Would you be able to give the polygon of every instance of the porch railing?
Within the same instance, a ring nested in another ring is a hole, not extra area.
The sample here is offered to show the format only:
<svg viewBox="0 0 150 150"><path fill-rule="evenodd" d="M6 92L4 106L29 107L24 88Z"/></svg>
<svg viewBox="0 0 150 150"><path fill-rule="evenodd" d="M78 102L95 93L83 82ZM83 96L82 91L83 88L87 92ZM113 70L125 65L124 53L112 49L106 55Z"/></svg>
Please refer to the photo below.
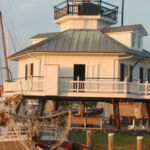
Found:
<svg viewBox="0 0 150 150"><path fill-rule="evenodd" d="M99 80L101 81L95 80L91 80L81 81L78 76L77 81L73 81L69 79L60 79L59 91L62 92L87 92L104 93L125 93L142 94L150 94L150 83L146 82L144 83L140 83L140 81L136 82L127 82L127 81L126 77L125 80L123 82L119 81Z"/></svg>
<svg viewBox="0 0 150 150"><path fill-rule="evenodd" d="M31 77L30 79L26 80L20 79L16 79L16 82L10 82L4 81L4 92L15 92L30 91L43 91L44 89L44 80L43 78L39 79L34 79Z"/></svg>

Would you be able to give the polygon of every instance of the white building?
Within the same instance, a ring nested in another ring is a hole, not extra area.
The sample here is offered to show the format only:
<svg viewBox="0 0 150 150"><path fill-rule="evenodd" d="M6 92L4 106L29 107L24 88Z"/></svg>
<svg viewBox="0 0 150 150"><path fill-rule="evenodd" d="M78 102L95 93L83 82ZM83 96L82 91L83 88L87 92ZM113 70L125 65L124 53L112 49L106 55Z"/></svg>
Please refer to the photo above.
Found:
<svg viewBox="0 0 150 150"><path fill-rule="evenodd" d="M146 81L150 81L150 52L143 49L143 37L148 35L148 34L142 25L133 25L114 27L110 26L117 23L117 19L118 7L100 1L91 3L88 2L82 3L70 1L54 7L55 15L54 23L59 24L60 26L60 32L38 34L29 39L33 41L33 45L9 57L9 61L18 61L18 77L15 82L10 82L4 81L4 96L10 96L16 94L22 94L26 98L36 98L56 100L86 100L109 101L123 99L125 100L130 99L139 100L141 101L150 99L150 84ZM140 59L141 59L133 70L131 78L129 80L129 76L133 66Z"/></svg>

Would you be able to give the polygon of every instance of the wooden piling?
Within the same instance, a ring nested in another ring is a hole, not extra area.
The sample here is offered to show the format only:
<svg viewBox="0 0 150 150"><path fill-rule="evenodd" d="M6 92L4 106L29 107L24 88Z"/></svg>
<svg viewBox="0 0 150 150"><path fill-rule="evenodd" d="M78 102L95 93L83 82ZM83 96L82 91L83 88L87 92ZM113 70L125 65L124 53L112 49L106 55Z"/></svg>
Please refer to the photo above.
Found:
<svg viewBox="0 0 150 150"><path fill-rule="evenodd" d="M137 150L143 150L143 136L138 136L137 139Z"/></svg>
<svg viewBox="0 0 150 150"><path fill-rule="evenodd" d="M88 130L87 133L87 146L88 150L91 150L92 147L91 138L92 133L91 130Z"/></svg>
<svg viewBox="0 0 150 150"><path fill-rule="evenodd" d="M83 100L81 103L81 117L84 117L85 111L85 102Z"/></svg>
<svg viewBox="0 0 150 150"><path fill-rule="evenodd" d="M114 150L114 133L109 133L108 136L108 150Z"/></svg>
<svg viewBox="0 0 150 150"><path fill-rule="evenodd" d="M115 119L116 129L120 129L120 121L119 108L119 102L117 100L116 103L114 106L114 115Z"/></svg>

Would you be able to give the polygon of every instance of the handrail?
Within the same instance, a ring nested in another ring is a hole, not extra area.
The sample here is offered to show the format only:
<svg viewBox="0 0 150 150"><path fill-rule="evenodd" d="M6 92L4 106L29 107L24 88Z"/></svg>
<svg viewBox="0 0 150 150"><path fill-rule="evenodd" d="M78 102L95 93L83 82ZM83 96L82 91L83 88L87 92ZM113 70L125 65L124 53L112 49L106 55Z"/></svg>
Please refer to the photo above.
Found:
<svg viewBox="0 0 150 150"><path fill-rule="evenodd" d="M93 80L98 79L106 79L110 80L113 79L111 80L117 79L121 80L123 78L112 78L100 77L101 78L97 77L83 77L85 78L80 77L80 79L95 79ZM61 78L64 79L70 79L68 78L73 79L74 79L74 77L60 77L61 80ZM137 79L132 79L132 81L140 81ZM142 80L145 81L149 81L147 80ZM125 79L124 77L123 81Z"/></svg>

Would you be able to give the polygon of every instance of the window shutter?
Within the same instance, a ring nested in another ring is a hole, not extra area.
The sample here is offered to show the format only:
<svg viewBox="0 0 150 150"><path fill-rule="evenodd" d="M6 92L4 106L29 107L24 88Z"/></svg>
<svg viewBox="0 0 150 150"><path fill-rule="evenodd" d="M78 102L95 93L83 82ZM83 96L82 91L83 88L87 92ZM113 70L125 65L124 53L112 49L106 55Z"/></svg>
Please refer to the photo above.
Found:
<svg viewBox="0 0 150 150"><path fill-rule="evenodd" d="M143 69L144 68L140 67L140 83L143 83Z"/></svg>
<svg viewBox="0 0 150 150"><path fill-rule="evenodd" d="M132 71L131 77L129 81L130 82L132 82L133 77L133 73ZM132 70L132 65L130 65L130 69L129 76Z"/></svg>
<svg viewBox="0 0 150 150"><path fill-rule="evenodd" d="M30 68L31 70L30 71L30 75L33 76L33 63L32 63Z"/></svg>
<svg viewBox="0 0 150 150"><path fill-rule="evenodd" d="M121 66L120 71L120 81L124 81L124 64L121 64L120 68Z"/></svg>
<svg viewBox="0 0 150 150"><path fill-rule="evenodd" d="M148 83L150 83L150 69L148 69Z"/></svg>
<svg viewBox="0 0 150 150"><path fill-rule="evenodd" d="M25 65L25 80L27 80L27 75L28 69L28 65Z"/></svg>

